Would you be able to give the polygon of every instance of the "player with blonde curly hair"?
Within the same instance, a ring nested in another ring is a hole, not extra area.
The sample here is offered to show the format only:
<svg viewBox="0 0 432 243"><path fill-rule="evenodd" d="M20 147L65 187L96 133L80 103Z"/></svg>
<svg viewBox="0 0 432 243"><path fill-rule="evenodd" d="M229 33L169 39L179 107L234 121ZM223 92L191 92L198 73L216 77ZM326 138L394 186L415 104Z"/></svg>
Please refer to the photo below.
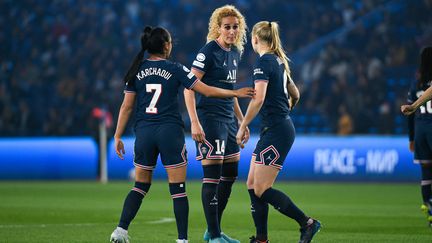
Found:
<svg viewBox="0 0 432 243"><path fill-rule="evenodd" d="M222 214L227 204L231 191L232 186L238 176L238 163L240 159L240 151L235 139L238 126L243 120L243 115L236 98L211 98L199 96L196 104L194 91L185 90L185 100L191 122L191 128L192 138L196 141L197 151L197 160L201 160L203 168L202 201L207 224L207 229L204 234L204 241L223 243L235 243L240 242L229 237L221 231L220 226ZM244 16L233 5L226 5L214 10L209 21L209 31L207 37L207 42L200 50L192 64L192 72L207 85L227 89L234 89L240 58L246 42L246 24ZM249 139L249 130L247 130L245 139Z"/></svg>

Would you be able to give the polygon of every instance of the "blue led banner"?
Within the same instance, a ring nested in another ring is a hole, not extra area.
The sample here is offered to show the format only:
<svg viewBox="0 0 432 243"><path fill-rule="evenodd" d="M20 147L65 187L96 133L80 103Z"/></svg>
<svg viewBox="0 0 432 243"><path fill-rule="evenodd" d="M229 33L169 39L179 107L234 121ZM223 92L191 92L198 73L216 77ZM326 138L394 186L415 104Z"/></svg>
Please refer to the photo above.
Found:
<svg viewBox="0 0 432 243"><path fill-rule="evenodd" d="M96 179L97 173L97 148L95 142L90 138L62 138L0 138L0 179L18 179L22 180L33 179L38 179L42 180L51 179Z"/></svg>
<svg viewBox="0 0 432 243"><path fill-rule="evenodd" d="M406 137L368 137L364 136L343 137L299 136L295 141L293 146L285 161L282 171L279 175L279 179L294 180L349 181L380 181L384 182L405 181L420 181L420 170L418 165L412 163L413 156L408 149L408 142ZM97 146L91 138L1 138L0 143L0 179L97 179ZM115 155L113 141L109 142L108 157L108 179L130 179L133 172L133 146L134 138L125 138L125 160L121 160ZM186 143L188 154L188 179L201 179L202 173L201 163L195 160L195 142L188 136ZM253 135L249 142L241 152L241 158L239 172L240 179L246 179L252 152L259 137ZM166 178L166 172L159 160L153 178Z"/></svg>

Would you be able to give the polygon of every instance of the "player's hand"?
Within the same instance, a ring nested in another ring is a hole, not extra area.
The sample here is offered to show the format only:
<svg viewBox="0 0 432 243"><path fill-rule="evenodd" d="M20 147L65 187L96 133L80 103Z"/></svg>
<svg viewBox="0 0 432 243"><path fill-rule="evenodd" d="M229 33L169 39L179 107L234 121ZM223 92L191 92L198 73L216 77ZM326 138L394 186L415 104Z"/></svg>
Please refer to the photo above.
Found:
<svg viewBox="0 0 432 243"><path fill-rule="evenodd" d="M120 138L115 138L115 148L116 154L117 154L119 158L123 160L124 159L123 155L125 154L124 144Z"/></svg>
<svg viewBox="0 0 432 243"><path fill-rule="evenodd" d="M246 88L243 88L235 90L236 94L236 97L241 98L251 98L255 96L255 90L253 88L249 87L244 87Z"/></svg>
<svg viewBox="0 0 432 243"><path fill-rule="evenodd" d="M414 152L414 141L410 141L409 144L409 150L412 152Z"/></svg>
<svg viewBox="0 0 432 243"><path fill-rule="evenodd" d="M249 129L246 127L240 126L240 128L238 130L236 137L236 141L239 146L243 149L244 147L244 145L247 141L245 143L246 131L247 130Z"/></svg>
<svg viewBox="0 0 432 243"><path fill-rule="evenodd" d="M245 132L243 140L243 144L242 148L244 148L244 143L245 145L248 141L250 137L250 131L248 127L246 125Z"/></svg>
<svg viewBox="0 0 432 243"><path fill-rule="evenodd" d="M416 110L414 106L412 105L402 105L401 107L401 111L404 115L408 115L412 114Z"/></svg>
<svg viewBox="0 0 432 243"><path fill-rule="evenodd" d="M205 133L199 121L196 121L191 123L191 132L193 140L198 141L196 142L204 143L205 137Z"/></svg>

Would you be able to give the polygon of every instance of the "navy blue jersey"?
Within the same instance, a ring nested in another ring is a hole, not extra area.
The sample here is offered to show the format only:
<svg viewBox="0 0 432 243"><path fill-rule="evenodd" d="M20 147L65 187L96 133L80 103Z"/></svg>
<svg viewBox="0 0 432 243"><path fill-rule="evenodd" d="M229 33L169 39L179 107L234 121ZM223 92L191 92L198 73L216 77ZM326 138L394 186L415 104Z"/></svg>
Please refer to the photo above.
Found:
<svg viewBox="0 0 432 243"><path fill-rule="evenodd" d="M253 77L254 83L259 82L268 82L265 99L262 107L259 113L262 121L262 126L266 127L277 123L288 118L289 114L288 94L286 88L287 76L285 72L285 68L281 59L273 54L263 54L258 60L254 68L254 72Z"/></svg>
<svg viewBox="0 0 432 243"><path fill-rule="evenodd" d="M417 124L417 122L428 123L432 124L432 101L428 100L426 103L419 107L419 108L415 113L415 120ZM408 95L408 102L411 103L415 102L424 92L430 85L430 83L425 84L421 87L417 87L417 81L413 81L411 84L410 89Z"/></svg>
<svg viewBox="0 0 432 243"><path fill-rule="evenodd" d="M240 59L240 52L234 47L227 49L222 47L215 41L211 41L201 48L194 61L193 62L192 67L204 73L204 75L201 81L207 84L207 85L230 90L233 90L236 82L237 67ZM210 98L198 94L197 103L197 112L200 119L208 119L226 122L232 122L234 117L233 98Z"/></svg>
<svg viewBox="0 0 432 243"><path fill-rule="evenodd" d="M143 61L134 81L126 83L125 92L136 92L136 121L135 128L149 125L171 123L184 125L179 112L178 101L178 92L181 85L189 89L193 88L198 79L183 65L162 59L163 60L147 60Z"/></svg>

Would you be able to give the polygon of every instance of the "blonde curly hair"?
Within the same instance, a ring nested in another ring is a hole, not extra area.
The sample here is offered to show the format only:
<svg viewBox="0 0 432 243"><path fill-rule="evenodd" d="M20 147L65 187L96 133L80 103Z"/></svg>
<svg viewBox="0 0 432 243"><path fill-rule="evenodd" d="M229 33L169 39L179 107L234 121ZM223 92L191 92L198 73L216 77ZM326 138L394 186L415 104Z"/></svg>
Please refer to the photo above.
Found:
<svg viewBox="0 0 432 243"><path fill-rule="evenodd" d="M239 51L241 55L244 50L244 45L246 44L247 40L246 32L247 28L246 22L244 17L236 7L232 5L225 5L214 10L210 18L209 23L209 28L208 26L209 31L207 37L207 43L211 41L215 40L221 35L218 31L221 26L223 17L236 17L239 21L239 33L235 42L234 45Z"/></svg>

